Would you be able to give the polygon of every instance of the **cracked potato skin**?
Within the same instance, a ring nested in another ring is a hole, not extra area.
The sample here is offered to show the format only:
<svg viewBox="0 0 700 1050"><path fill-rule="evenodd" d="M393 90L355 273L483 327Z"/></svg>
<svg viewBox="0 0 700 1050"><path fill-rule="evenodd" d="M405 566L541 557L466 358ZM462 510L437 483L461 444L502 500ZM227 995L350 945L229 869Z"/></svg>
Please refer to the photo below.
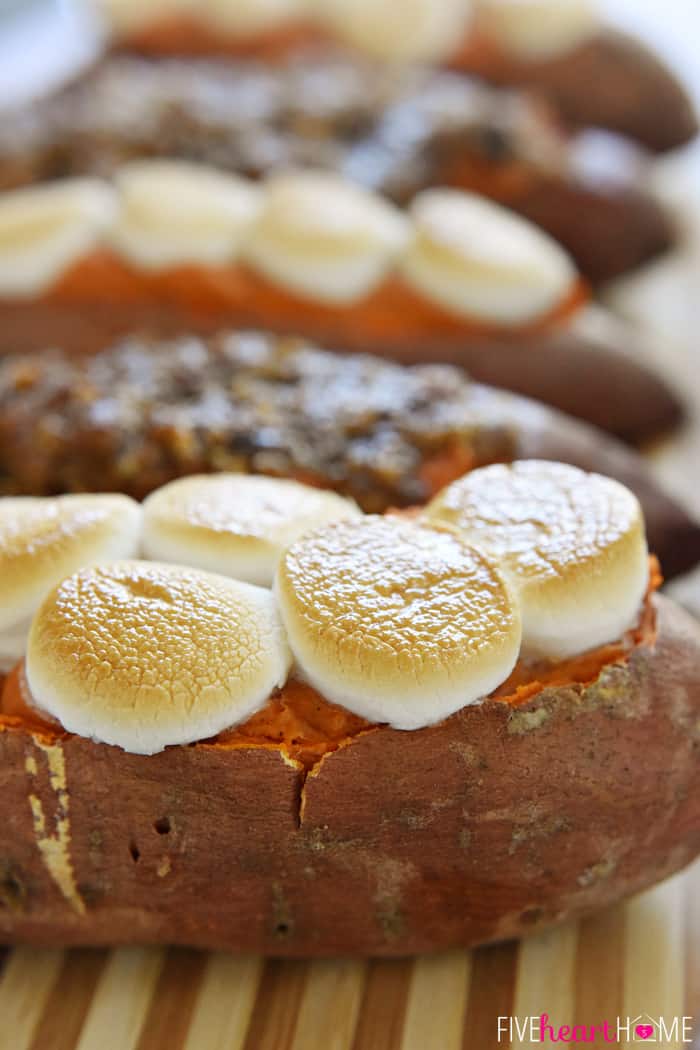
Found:
<svg viewBox="0 0 700 1050"><path fill-rule="evenodd" d="M50 944L109 944L163 942L287 956L362 955L394 956L505 939L597 909L666 877L693 859L700 849L700 626L670 601L657 597L658 635L655 644L637 647L626 664L608 665L593 685L549 688L519 708L495 700L467 708L436 726L406 734L382 727L367 730L314 766L304 785L301 768L274 749L203 744L172 748L147 759L74 737L62 740L69 800L70 860L84 915L69 903L49 875L36 846L28 795L39 794L51 833L57 795L49 780L47 754L28 731L7 719L0 740L4 818L0 827L0 936L5 941Z"/></svg>

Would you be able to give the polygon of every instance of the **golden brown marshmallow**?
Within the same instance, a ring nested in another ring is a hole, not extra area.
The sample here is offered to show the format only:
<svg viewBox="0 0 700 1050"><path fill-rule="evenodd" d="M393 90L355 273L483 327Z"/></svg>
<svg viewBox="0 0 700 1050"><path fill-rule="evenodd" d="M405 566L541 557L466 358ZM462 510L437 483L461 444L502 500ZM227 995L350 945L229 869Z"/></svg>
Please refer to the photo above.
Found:
<svg viewBox="0 0 700 1050"><path fill-rule="evenodd" d="M183 744L210 737L252 715L287 678L291 657L270 591L216 575L172 565L127 561L82 570L62 581L45 600L33 620L29 638L26 667L27 681L35 702L71 732L139 754L152 754L170 745Z"/></svg>
<svg viewBox="0 0 700 1050"><path fill-rule="evenodd" d="M416 729L439 721L488 694L508 677L518 656L521 633L518 604L494 560L469 546L456 533L402 519L370 517L335 523L301 538L286 551L278 570L275 588L289 640L301 673L325 697L374 722L387 723L399 729Z"/></svg>
<svg viewBox="0 0 700 1050"><path fill-rule="evenodd" d="M277 563L286 547L304 533L329 521L361 515L353 502L334 493L304 485L291 480L235 474L192 476L174 481L151 494L144 503L143 551L146 557L194 566L263 586L271 586Z"/></svg>
<svg viewBox="0 0 700 1050"><path fill-rule="evenodd" d="M479 545L506 566L520 594L523 618L523 650L528 655L560 660L619 639L638 619L649 578L648 553L642 512L636 497L617 481L561 464L536 461L526 461L478 469L444 489L427 507L424 517L431 522L444 522L457 529L469 542Z"/></svg>

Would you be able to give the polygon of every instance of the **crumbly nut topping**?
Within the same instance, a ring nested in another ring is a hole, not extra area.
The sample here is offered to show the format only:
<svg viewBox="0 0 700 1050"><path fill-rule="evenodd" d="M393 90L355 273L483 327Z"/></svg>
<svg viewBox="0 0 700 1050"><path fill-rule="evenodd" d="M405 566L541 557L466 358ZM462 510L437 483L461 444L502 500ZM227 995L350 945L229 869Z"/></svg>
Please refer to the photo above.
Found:
<svg viewBox="0 0 700 1050"><path fill-rule="evenodd" d="M513 457L515 420L499 394L469 383L460 370L446 366L404 367L372 357L335 355L294 339L238 332L207 340L188 338L161 343L135 337L90 358L76 358L57 350L5 358L0 364L0 494L49 494L66 491L122 491L140 498L167 481L189 474L225 470L288 476L332 488L354 498L365 511L423 503L445 483L473 466Z"/></svg>
<svg viewBox="0 0 700 1050"><path fill-rule="evenodd" d="M455 74L389 70L343 57L314 55L312 62L302 56L274 70L259 64L174 59L152 62L126 57L109 58L92 72L58 94L3 116L0 132L0 188L78 174L111 175L121 164L140 156L178 157L257 177L275 168L310 167L336 171L403 204L456 163L486 165L507 175L523 166L550 166L562 153L558 138L533 102L490 90Z"/></svg>

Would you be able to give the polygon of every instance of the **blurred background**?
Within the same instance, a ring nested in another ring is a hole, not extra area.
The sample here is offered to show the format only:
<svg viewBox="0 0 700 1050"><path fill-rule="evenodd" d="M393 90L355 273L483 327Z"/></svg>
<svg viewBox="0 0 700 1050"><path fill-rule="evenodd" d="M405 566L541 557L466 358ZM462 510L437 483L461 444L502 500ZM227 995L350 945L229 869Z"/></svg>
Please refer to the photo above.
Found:
<svg viewBox="0 0 700 1050"><path fill-rule="evenodd" d="M674 210L683 236L681 249L673 256L651 266L648 271L621 282L609 292L607 299L614 308L639 320L647 328L658 332L665 367L672 367L676 380L690 393L695 411L694 418L684 432L651 453L655 468L664 482L700 512L700 396L700 346L697 339L700 328L700 142L696 142L677 153L657 162L653 178L661 194ZM696 106L700 106L700 58L697 45L700 34L700 6L696 0L670 0L663 4L650 4L640 0L605 0L600 6L612 19L643 37L667 59L683 78L693 94ZM674 586L675 595L700 616L700 573L696 572L687 580Z"/></svg>

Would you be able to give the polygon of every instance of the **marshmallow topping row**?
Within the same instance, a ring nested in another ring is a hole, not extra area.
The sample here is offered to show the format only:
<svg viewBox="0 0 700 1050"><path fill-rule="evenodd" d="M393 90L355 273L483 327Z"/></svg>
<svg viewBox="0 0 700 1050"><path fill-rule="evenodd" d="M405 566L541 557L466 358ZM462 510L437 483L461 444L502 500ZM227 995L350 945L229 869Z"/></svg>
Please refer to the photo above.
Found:
<svg viewBox="0 0 700 1050"><path fill-rule="evenodd" d="M179 19L190 20L212 33L247 39L301 24L314 27L345 44L386 62L437 62L449 59L458 47L472 32L485 36L505 52L529 60L567 53L595 33L601 21L595 0L402 0L148 0L91 0L116 36L125 36Z"/></svg>
<svg viewBox="0 0 700 1050"><path fill-rule="evenodd" d="M478 196L452 190L428 190L418 195L407 210L400 210L378 195L331 174L306 171L282 173L260 184L207 167L179 161L145 160L123 166L112 183L92 178L75 178L7 192L0 197L0 298L28 298L48 292L64 273L96 250L109 249L138 271L159 272L186 265L219 268L246 266L274 284L322 304L345 306L360 303L392 278L399 278L411 292L430 301L457 317L510 327L525 324L547 315L570 296L578 276L568 255L554 240L524 219Z"/></svg>
<svg viewBox="0 0 700 1050"><path fill-rule="evenodd" d="M349 500L290 481L234 475L197 476L166 485L140 505L122 496L92 496L0 501L0 575L11 583L2 610L0 645L16 661L26 654L26 677L35 705L70 731L141 754L209 737L250 717L293 672L334 702L365 718L409 731L437 722L488 695L508 678L518 658L560 660L619 639L637 623L650 576L642 513L634 496L619 483L563 465L532 461L479 469L449 486L418 516L365 516Z"/></svg>

